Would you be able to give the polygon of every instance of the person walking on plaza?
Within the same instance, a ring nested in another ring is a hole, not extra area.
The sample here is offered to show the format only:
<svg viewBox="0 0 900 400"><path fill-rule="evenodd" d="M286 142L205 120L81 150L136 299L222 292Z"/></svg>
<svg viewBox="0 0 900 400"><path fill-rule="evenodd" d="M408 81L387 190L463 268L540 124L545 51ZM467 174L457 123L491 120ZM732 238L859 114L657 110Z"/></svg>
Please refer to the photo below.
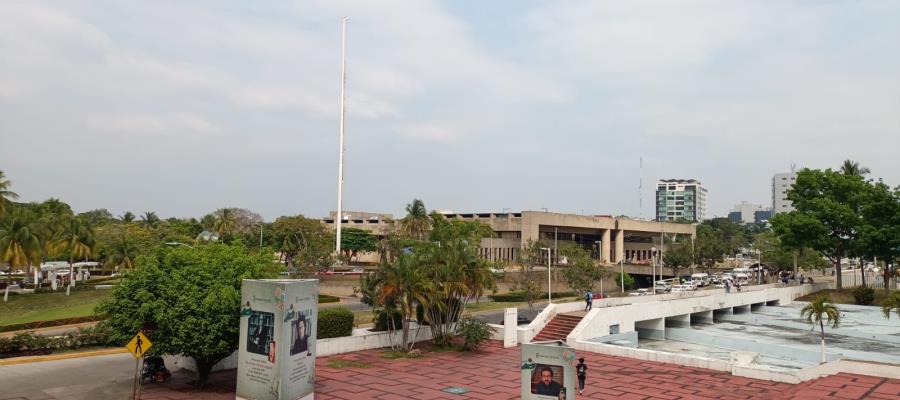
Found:
<svg viewBox="0 0 900 400"><path fill-rule="evenodd" d="M579 364L576 365L576 369L579 387L579 394L583 395L584 390L585 386L586 374L587 367L585 363L585 358L579 358Z"/></svg>
<svg viewBox="0 0 900 400"><path fill-rule="evenodd" d="M585 311L590 311L592 308L593 295L591 290L588 290L586 294L585 293L585 298L586 304Z"/></svg>
<svg viewBox="0 0 900 400"><path fill-rule="evenodd" d="M726 279L724 282L724 286L726 293L730 293L731 289L731 281L730 279Z"/></svg>

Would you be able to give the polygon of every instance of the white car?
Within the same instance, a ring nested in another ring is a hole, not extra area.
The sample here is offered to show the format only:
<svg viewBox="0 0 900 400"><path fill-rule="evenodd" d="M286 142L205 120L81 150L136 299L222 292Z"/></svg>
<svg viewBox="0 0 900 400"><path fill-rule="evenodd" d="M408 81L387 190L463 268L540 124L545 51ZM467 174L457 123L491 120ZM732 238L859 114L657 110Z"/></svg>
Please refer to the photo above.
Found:
<svg viewBox="0 0 900 400"><path fill-rule="evenodd" d="M648 289L636 289L638 290L629 293L628 296L644 296L651 295L650 290Z"/></svg>
<svg viewBox="0 0 900 400"><path fill-rule="evenodd" d="M694 289L692 285L673 285L671 291L671 293L677 293L693 291Z"/></svg>

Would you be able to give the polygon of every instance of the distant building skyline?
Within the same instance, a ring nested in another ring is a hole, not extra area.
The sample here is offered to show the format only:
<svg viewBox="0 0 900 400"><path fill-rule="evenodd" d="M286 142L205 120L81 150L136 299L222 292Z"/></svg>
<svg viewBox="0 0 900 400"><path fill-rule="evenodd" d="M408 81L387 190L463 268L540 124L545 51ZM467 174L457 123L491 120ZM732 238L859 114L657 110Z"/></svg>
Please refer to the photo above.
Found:
<svg viewBox="0 0 900 400"><path fill-rule="evenodd" d="M793 171L786 173L775 173L772 179L772 205L773 213L776 214L784 212L789 212L794 210L792 203L787 197L787 191L792 187L796 180L797 173Z"/></svg>
<svg viewBox="0 0 900 400"><path fill-rule="evenodd" d="M684 220L696 222L701 222L706 219L708 195L707 190L700 181L693 179L662 179L657 182L656 197L656 220L661 221L671 221Z"/></svg>

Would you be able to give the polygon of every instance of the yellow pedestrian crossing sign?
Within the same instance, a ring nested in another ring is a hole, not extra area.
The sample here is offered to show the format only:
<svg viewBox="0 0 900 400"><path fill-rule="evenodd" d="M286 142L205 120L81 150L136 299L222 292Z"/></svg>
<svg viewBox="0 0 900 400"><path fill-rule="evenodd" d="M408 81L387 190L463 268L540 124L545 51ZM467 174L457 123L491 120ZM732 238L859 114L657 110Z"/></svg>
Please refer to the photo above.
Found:
<svg viewBox="0 0 900 400"><path fill-rule="evenodd" d="M138 332L129 342L126 347L132 355L136 358L142 357L145 352L151 347L152 347L152 343L142 332Z"/></svg>

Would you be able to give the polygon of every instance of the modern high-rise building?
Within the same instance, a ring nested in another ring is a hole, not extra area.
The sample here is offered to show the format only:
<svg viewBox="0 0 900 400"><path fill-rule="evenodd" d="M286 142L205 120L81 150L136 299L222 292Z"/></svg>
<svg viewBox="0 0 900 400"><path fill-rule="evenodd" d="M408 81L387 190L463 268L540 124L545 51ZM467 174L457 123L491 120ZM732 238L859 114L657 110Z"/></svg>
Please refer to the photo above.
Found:
<svg viewBox="0 0 900 400"><path fill-rule="evenodd" d="M691 179L669 179L658 181L656 195L656 220L661 221L675 221L682 220L696 222L700 222L706 219L707 213L707 189L703 187L701 182Z"/></svg>
<svg viewBox="0 0 900 400"><path fill-rule="evenodd" d="M771 218L772 212L770 208L765 208L759 204L755 204L744 201L740 204L736 205L728 215L729 219L733 222L741 224L754 223L758 223L769 220Z"/></svg>
<svg viewBox="0 0 900 400"><path fill-rule="evenodd" d="M783 212L789 212L794 210L792 203L787 197L787 192L793 185L796 182L797 172L790 172L788 173L778 173L773 176L772 185L772 205L773 213L776 214Z"/></svg>

